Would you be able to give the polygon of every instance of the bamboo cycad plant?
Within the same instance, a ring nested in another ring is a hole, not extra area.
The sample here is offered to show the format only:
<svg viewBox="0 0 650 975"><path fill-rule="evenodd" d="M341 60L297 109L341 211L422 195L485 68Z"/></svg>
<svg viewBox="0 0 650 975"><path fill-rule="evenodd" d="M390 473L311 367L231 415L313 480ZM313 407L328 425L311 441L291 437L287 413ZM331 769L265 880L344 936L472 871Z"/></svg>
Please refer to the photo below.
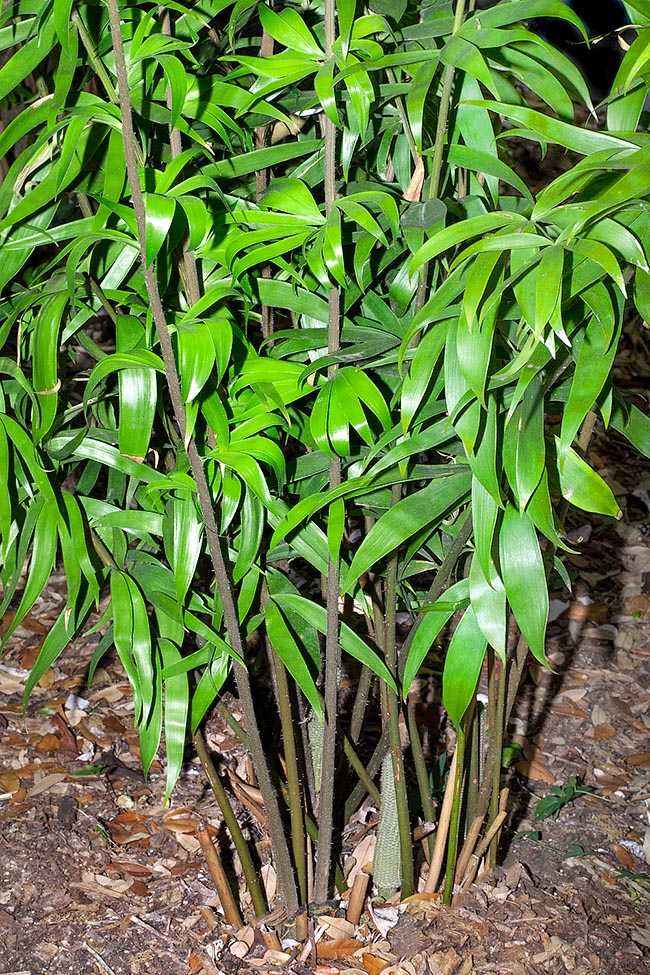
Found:
<svg viewBox="0 0 650 975"><path fill-rule="evenodd" d="M243 737L262 793L282 900L290 917L329 897L337 880L341 827L369 793L381 811L373 880L384 894L437 888L446 861L445 900L467 876L473 853L491 860L506 810L502 793L501 742L528 653L544 664L549 573L562 570L566 505L617 517L614 495L584 457L593 423L621 431L641 452L650 453L650 422L612 386L612 367L627 310L648 318L648 142L645 114L649 0L624 4L637 29L604 110L605 126L575 124L575 103L593 107L580 69L528 27L542 15L583 26L562 0L504 0L477 12L471 0L262 2L223 0L153 3L129 0L15 0L2 8L0 227L0 523L3 611L17 602L5 644L62 563L67 583L66 605L43 643L24 696L72 641L89 628L101 593L109 593L90 670L114 647L131 685L145 771L164 742L169 799L192 740L213 782L259 915L267 908L244 838L200 734L203 720L228 686L234 687L243 711ZM458 742L440 811L431 800L431 754L424 750L409 689L438 640L443 661L439 693ZM573 167L534 194L515 169L512 139L562 146L577 158ZM426 863L413 843L413 826L440 818L436 842L426 841ZM263 716L259 694L270 674L278 715ZM477 705L477 685L486 660L488 700ZM476 730L482 713L489 747L479 748ZM344 673L354 684L351 702L339 693ZM413 622L407 634L398 626L401 612Z"/></svg>

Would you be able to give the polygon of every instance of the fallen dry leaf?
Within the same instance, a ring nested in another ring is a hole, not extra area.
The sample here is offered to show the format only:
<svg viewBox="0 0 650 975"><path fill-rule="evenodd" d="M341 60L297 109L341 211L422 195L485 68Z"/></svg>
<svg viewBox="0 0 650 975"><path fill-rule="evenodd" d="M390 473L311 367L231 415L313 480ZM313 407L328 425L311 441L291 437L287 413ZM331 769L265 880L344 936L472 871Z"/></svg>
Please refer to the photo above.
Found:
<svg viewBox="0 0 650 975"><path fill-rule="evenodd" d="M395 906L390 904L373 907L371 903L368 903L367 908L369 914L378 932L385 938L387 934L397 923L399 919L399 909Z"/></svg>
<svg viewBox="0 0 650 975"><path fill-rule="evenodd" d="M555 784L555 776L548 767L545 760L538 761L539 760L522 760L516 763L515 768L517 772L527 778L544 782L548 784Z"/></svg>
<svg viewBox="0 0 650 975"><path fill-rule="evenodd" d="M366 871L365 867L372 866L376 844L376 831L366 833L364 838L357 843L352 854L346 859L345 868L345 875L349 888L353 885L357 875Z"/></svg>
<svg viewBox="0 0 650 975"><path fill-rule="evenodd" d="M612 846L612 850L619 861L625 870L634 871L636 868L636 861L632 854L625 847L617 843Z"/></svg>
<svg viewBox="0 0 650 975"><path fill-rule="evenodd" d="M642 945L645 947L650 948L650 928L645 928L635 927L630 933L631 938L637 943Z"/></svg>
<svg viewBox="0 0 650 975"><path fill-rule="evenodd" d="M228 943L228 950L230 954L237 958L242 959L248 954L253 944L255 936L255 930L253 926L249 924L239 930L233 939Z"/></svg>
<svg viewBox="0 0 650 975"><path fill-rule="evenodd" d="M626 756L625 760L626 764L635 767L650 767L650 751L646 751L639 753L634 753Z"/></svg>
<svg viewBox="0 0 650 975"><path fill-rule="evenodd" d="M609 722L609 716L605 709L600 704L596 703L591 710L591 720L594 727L595 727L601 724Z"/></svg>
<svg viewBox="0 0 650 975"><path fill-rule="evenodd" d="M78 754L77 740L75 735L71 731L67 722L61 714L57 713L51 716L51 721L55 728L56 733L60 741L60 751L64 754L75 758Z"/></svg>
<svg viewBox="0 0 650 975"><path fill-rule="evenodd" d="M39 753L48 755L56 752L59 750L61 743L59 737L51 733L49 733L42 736L36 743L34 747Z"/></svg>
<svg viewBox="0 0 650 975"><path fill-rule="evenodd" d="M151 892L148 886L142 880L134 879L128 891L133 895L141 897L150 897Z"/></svg>
<svg viewBox="0 0 650 975"><path fill-rule="evenodd" d="M20 779L14 772L8 771L0 773L0 793L15 793L20 787Z"/></svg>
<svg viewBox="0 0 650 975"><path fill-rule="evenodd" d="M64 772L58 772L47 775L35 782L33 786L27 794L28 798L32 798L48 791L58 784L66 780L68 777Z"/></svg>
<svg viewBox="0 0 650 975"><path fill-rule="evenodd" d="M252 958L247 960L248 964L254 967L267 968L271 966L285 966L291 959L291 955L287 952L269 949L262 958Z"/></svg>
<svg viewBox="0 0 650 975"><path fill-rule="evenodd" d="M322 941L317 944L317 959L338 959L346 957L350 955L359 948L359 941L352 938L339 938L341 939Z"/></svg>
<svg viewBox="0 0 650 975"><path fill-rule="evenodd" d="M113 870L129 874L136 877L147 877L151 876L151 869L144 865L127 861L113 861L108 863L104 869L109 870Z"/></svg>
<svg viewBox="0 0 650 975"><path fill-rule="evenodd" d="M402 961L391 965L384 970L384 975L416 975L416 970L413 964L408 961Z"/></svg>
<svg viewBox="0 0 650 975"><path fill-rule="evenodd" d="M355 925L343 918L323 916L318 919L317 934L322 931L329 939L352 938L355 932Z"/></svg>
<svg viewBox="0 0 650 975"><path fill-rule="evenodd" d="M401 902L405 909L407 914L416 916L418 915L432 918L442 905L442 895L437 892L431 893L424 891L412 895Z"/></svg>
<svg viewBox="0 0 650 975"><path fill-rule="evenodd" d="M136 844L144 846L149 844L150 834L143 817L133 812L127 812L118 815L105 824L114 843L119 846L130 844Z"/></svg>
<svg viewBox="0 0 650 975"><path fill-rule="evenodd" d="M194 819L178 817L173 819L168 820L163 823L164 827L171 832L192 834L196 832L198 824L196 820Z"/></svg>
<svg viewBox="0 0 650 975"><path fill-rule="evenodd" d="M362 959L365 970L369 975L377 975L391 964L387 959L369 952L363 952Z"/></svg>
<svg viewBox="0 0 650 975"><path fill-rule="evenodd" d="M605 722L595 726L594 731L594 737L596 741L602 741L609 740L615 737L617 733L615 728L609 723Z"/></svg>
<svg viewBox="0 0 650 975"><path fill-rule="evenodd" d="M622 774L614 774L597 768L592 771L597 784L604 790L605 796L610 792L626 788L630 781L630 777Z"/></svg>

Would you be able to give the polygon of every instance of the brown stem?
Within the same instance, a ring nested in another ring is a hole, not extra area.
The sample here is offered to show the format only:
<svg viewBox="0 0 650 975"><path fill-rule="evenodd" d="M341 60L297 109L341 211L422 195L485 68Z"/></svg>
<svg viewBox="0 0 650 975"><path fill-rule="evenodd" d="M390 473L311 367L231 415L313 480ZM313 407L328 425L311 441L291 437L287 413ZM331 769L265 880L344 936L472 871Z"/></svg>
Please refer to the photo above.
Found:
<svg viewBox="0 0 650 975"><path fill-rule="evenodd" d="M348 760L352 768L367 792L379 806L381 803L380 793L362 762L357 755L355 751L352 743L339 722L339 734L342 741L344 755Z"/></svg>
<svg viewBox="0 0 650 975"><path fill-rule="evenodd" d="M287 788L287 797L290 819L292 847L301 903L306 904L307 890L306 857L303 805L295 737L295 720L286 670L280 657L267 639L267 653L274 678L284 744Z"/></svg>
<svg viewBox="0 0 650 975"><path fill-rule="evenodd" d="M233 811L227 794L215 768L201 732L197 731L192 738L197 753L223 816L225 824L233 840L245 877L255 913L257 917L264 915L267 909L263 891L245 839Z"/></svg>
<svg viewBox="0 0 650 975"><path fill-rule="evenodd" d="M372 779L377 775L389 746L387 729L385 728L366 767L366 773ZM367 791L365 785L360 781L353 789L345 803L343 817L346 822L359 805Z"/></svg>
<svg viewBox="0 0 650 975"><path fill-rule="evenodd" d="M407 697L407 714L411 752L416 773L422 808L425 820L432 824L435 820L435 810L429 784L429 779L422 744L417 726L414 706L411 699ZM426 840L429 860L433 853L434 838L431 834Z"/></svg>
<svg viewBox="0 0 650 975"><path fill-rule="evenodd" d="M118 0L107 0L118 82L118 89L122 121L122 132L128 178L136 221L145 283L163 359L170 397L183 442L186 438L186 422L178 372L155 273L152 266L146 264L145 241L146 214L134 147L135 139ZM277 796L272 781L260 735L248 673L243 665L234 660L233 668L250 743L251 754L264 800L281 892L288 914L292 916L298 912L298 895L288 846L282 822ZM194 441L190 439L185 446L196 486L205 527L206 537L222 605L224 619L231 647L243 661L245 648L240 629L236 605L216 520L212 497L201 457Z"/></svg>
<svg viewBox="0 0 650 975"><path fill-rule="evenodd" d="M224 911L226 922L236 928L241 928L243 923L219 855L217 850L208 831L204 829L199 831L197 835L221 904Z"/></svg>
<svg viewBox="0 0 650 975"><path fill-rule="evenodd" d="M424 889L427 893L434 893L438 885L443 864L452 811L456 778L457 760L457 750L455 750L449 772L436 832L436 837L433 855Z"/></svg>
<svg viewBox="0 0 650 975"><path fill-rule="evenodd" d="M346 914L346 919L352 924L357 925L360 920L370 878L368 874L362 873L358 873L355 878L349 898L349 902Z"/></svg>

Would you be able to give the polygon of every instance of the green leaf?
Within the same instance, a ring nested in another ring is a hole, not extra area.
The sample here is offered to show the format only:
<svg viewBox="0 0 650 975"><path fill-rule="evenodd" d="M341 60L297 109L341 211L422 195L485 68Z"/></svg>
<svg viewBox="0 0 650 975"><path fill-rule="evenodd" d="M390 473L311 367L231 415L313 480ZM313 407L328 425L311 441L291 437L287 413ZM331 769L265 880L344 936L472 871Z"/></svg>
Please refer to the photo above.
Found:
<svg viewBox="0 0 650 975"><path fill-rule="evenodd" d="M348 580L343 592L350 592L360 577L387 556L392 553L425 527L434 528L447 512L458 505L468 492L472 476L466 469L460 471L433 481L423 489L401 500L377 520L355 554L350 566Z"/></svg>
<svg viewBox="0 0 650 975"><path fill-rule="evenodd" d="M155 354L145 349L141 349L131 352L123 352L110 354L101 359L94 368L88 381L84 393L86 404L97 385L107 376L114 371L136 367L144 367L164 373L164 364L162 359Z"/></svg>
<svg viewBox="0 0 650 975"><path fill-rule="evenodd" d="M558 533L555 514L550 494L548 480L548 473L545 468L541 479L527 506L527 511L537 529L556 547L569 552L573 550L561 538Z"/></svg>
<svg viewBox="0 0 650 975"><path fill-rule="evenodd" d="M308 186L302 180L291 177L282 179L274 180L260 201L263 206L282 213L290 213L306 223L319 227L325 220Z"/></svg>
<svg viewBox="0 0 650 975"><path fill-rule="evenodd" d="M555 119L527 107L495 101L484 100L473 103L492 111L503 117L524 127L523 131L540 138L586 156L602 149L608 149L613 152L622 149L631 149L635 147L631 141L611 135L605 132L581 128ZM520 135L520 129L509 130L508 136ZM543 214L533 211L533 219L539 219Z"/></svg>
<svg viewBox="0 0 650 975"><path fill-rule="evenodd" d="M188 591L192 583L199 557L203 547L203 523L197 512L194 498L186 492L177 492L176 496L170 497L167 502L163 522L163 535L165 554L173 572L178 605L183 605Z"/></svg>
<svg viewBox="0 0 650 975"><path fill-rule="evenodd" d="M71 451L70 456L82 459L94 461L107 466L111 470L129 476L147 483L159 482L163 477L162 473L153 468L124 456L112 445L89 435L79 441L77 433L65 433L52 438L50 442L50 450ZM1 413L0 422L3 422Z"/></svg>
<svg viewBox="0 0 650 975"><path fill-rule="evenodd" d="M5 566L11 539L11 530L13 518L11 495L9 489L10 459L9 442L4 427L0 424L0 565Z"/></svg>
<svg viewBox="0 0 650 975"><path fill-rule="evenodd" d="M132 689L134 699L136 726L146 725L151 714L155 696L155 679L148 614L142 595L136 583L124 572L112 571L110 579L115 647Z"/></svg>
<svg viewBox="0 0 650 975"><path fill-rule="evenodd" d="M184 758L189 708L189 684L187 674L181 673L175 676L165 677L165 707L164 711L165 747L167 762L165 795L164 802L168 801L181 772ZM183 659L178 648L170 640L159 640L159 646L163 667L166 669L180 663Z"/></svg>
<svg viewBox="0 0 650 975"><path fill-rule="evenodd" d="M496 267L502 260L502 255L497 252L477 255L471 267L463 297L464 324L470 333L474 334L480 321L478 317L478 311L481 305L486 308L486 299L492 295L493 289L491 282Z"/></svg>
<svg viewBox="0 0 650 975"><path fill-rule="evenodd" d="M254 564L259 556L265 522L264 513L261 501L248 484L243 494L239 512L240 534L239 532L237 557L233 569L233 581L238 583Z"/></svg>
<svg viewBox="0 0 650 975"><path fill-rule="evenodd" d="M309 139L302 142L288 142L279 145L251 151L240 155L232 155L211 165L205 167L204 174L217 180L237 178L248 175L264 169L273 167L302 156L309 156L322 150L322 144L320 139Z"/></svg>
<svg viewBox="0 0 650 975"><path fill-rule="evenodd" d="M336 9L338 25L338 32L342 47L342 54L345 59L348 53L352 31L355 21L355 16L357 4L355 0L336 0Z"/></svg>
<svg viewBox="0 0 650 975"><path fill-rule="evenodd" d="M560 487L563 497L573 505L583 510L620 518L620 508L610 488L600 476L570 447L562 450L559 440L555 437L558 450L557 462Z"/></svg>
<svg viewBox="0 0 650 975"><path fill-rule="evenodd" d="M592 410L610 374L617 347L617 341L611 341L599 322L594 316L589 323L580 346L570 392L563 414L560 438L560 451L568 449L573 442L588 412Z"/></svg>
<svg viewBox="0 0 650 975"><path fill-rule="evenodd" d="M177 57L163 55L155 58L162 67L166 77L171 98L171 109L170 130L175 128L182 113L188 88L188 78L182 63Z"/></svg>
<svg viewBox="0 0 650 975"><path fill-rule="evenodd" d="M538 539L532 519L526 512L519 512L509 504L504 511L499 531L499 553L501 573L508 601L523 636L535 658L546 665L545 638L549 604L547 580Z"/></svg>
<svg viewBox="0 0 650 975"><path fill-rule="evenodd" d="M485 316L481 325L472 327L463 314L459 319L456 336L458 365L463 376L468 386L474 393L481 404L485 407L485 389L492 351L498 306L495 305L492 313Z"/></svg>
<svg viewBox="0 0 650 975"><path fill-rule="evenodd" d="M304 653L310 660L315 671L320 670L321 660L321 653L320 638L317 629L310 625L297 613L285 606L283 610L283 616L291 630L297 637ZM267 571L266 578L270 594L273 598L278 593L286 593L299 595L298 590L288 578L282 573L270 567Z"/></svg>
<svg viewBox="0 0 650 975"><path fill-rule="evenodd" d="M345 623L340 622L340 639L341 647L351 656L367 666L374 673L387 683L397 693L395 680L379 656ZM275 593L274 600L281 609L289 608L299 614L304 620L324 635L327 631L327 616L325 608L302 596L288 593Z"/></svg>
<svg viewBox="0 0 650 975"><path fill-rule="evenodd" d="M332 278L344 289L347 284L343 251L341 211L335 207L328 216L322 239L322 256L328 271Z"/></svg>
<svg viewBox="0 0 650 975"><path fill-rule="evenodd" d="M327 526L328 547L333 563L337 565L339 558L341 545L345 528L345 505L343 500L340 498L332 501L329 507Z"/></svg>
<svg viewBox="0 0 650 975"><path fill-rule="evenodd" d="M53 49L57 39L55 19L52 15L42 20L34 35L23 44L3 66L0 70L0 99L4 100L10 93L19 89L21 84L34 69L45 60Z"/></svg>
<svg viewBox="0 0 650 975"><path fill-rule="evenodd" d="M513 213L498 212L472 217L462 221L437 233L418 250L411 261L409 267L409 273L413 275L423 264L432 260L438 255L451 247L475 237L480 237L492 231L511 225L513 230L523 223L523 218Z"/></svg>
<svg viewBox="0 0 650 975"><path fill-rule="evenodd" d="M34 441L38 443L50 430L56 417L60 384L58 370L59 338L62 326L62 321L68 299L66 294L58 295L46 302L36 320L33 337L32 354L33 381L34 389L38 396L39 408L39 422L34 424L33 433Z"/></svg>
<svg viewBox="0 0 650 975"><path fill-rule="evenodd" d="M4 427L9 440L20 455L27 468L37 490L47 501L55 505L55 494L49 479L38 458L32 439L22 426L11 417L0 412L0 422Z"/></svg>
<svg viewBox="0 0 650 975"><path fill-rule="evenodd" d="M545 467L546 457L544 433L544 396L541 375L536 375L531 380L525 390L521 405L515 412L509 424L506 435L515 439L515 482L514 487L520 508L525 508L538 485Z"/></svg>
<svg viewBox="0 0 650 975"><path fill-rule="evenodd" d="M334 388L336 397L341 409L345 412L347 404L352 401L363 402L378 420L385 431L391 424L390 413L383 396L368 374L361 370L348 367L341 367L336 373L334 379ZM373 439L365 417L357 423L350 421L355 428L367 443L371 444Z"/></svg>
<svg viewBox="0 0 650 975"><path fill-rule="evenodd" d="M650 418L637 407L630 404L623 404L615 394L615 402L610 423L613 428L624 435L643 455L650 458Z"/></svg>
<svg viewBox="0 0 650 975"><path fill-rule="evenodd" d="M496 469L500 460L498 445L499 430L498 426L499 418L498 414L499 406L497 395L490 393L487 400L487 411L481 409L480 404L474 401L466 411L458 416L455 422L455 426L464 442L467 440L463 421L467 420L473 436L475 419L471 416L474 412L478 421L476 438L468 455L468 460L473 474L496 500L501 503L501 482L500 469Z"/></svg>
<svg viewBox="0 0 650 975"><path fill-rule="evenodd" d="M416 147L420 154L423 150L423 130L425 107L429 101L429 92L439 66L439 57L436 53L416 70L406 98L406 111Z"/></svg>
<svg viewBox="0 0 650 975"><path fill-rule="evenodd" d="M329 380L320 390L313 406L310 419L310 425L311 433L317 446L329 456L335 455L346 456L350 451L348 420L347 416L340 408L333 380Z"/></svg>
<svg viewBox="0 0 650 975"><path fill-rule="evenodd" d="M259 4L258 9L261 22L266 32L275 40L286 47L289 51L301 53L317 59L323 58L324 52L307 26L303 18L293 8L283 8L280 13L276 13L264 4Z"/></svg>
<svg viewBox="0 0 650 975"><path fill-rule="evenodd" d="M143 461L149 449L158 396L156 373L148 368L140 368L130 369L126 368L119 371L119 411L118 444L120 452L139 462Z"/></svg>
<svg viewBox="0 0 650 975"><path fill-rule="evenodd" d="M350 110L348 114L348 122L350 133L364 138L368 127L371 107L374 101L374 89L368 74L361 71L352 75L346 75L344 83L350 98ZM346 159L344 143L344 152L342 162L344 173L347 179L349 160ZM348 155L354 143L352 139L348 139ZM355 57L351 53L347 59L348 63L356 61Z"/></svg>
<svg viewBox="0 0 650 975"><path fill-rule="evenodd" d="M203 389L212 372L216 357L212 331L208 324L203 322L179 324L176 328L182 396L185 404L195 400Z"/></svg>
<svg viewBox="0 0 650 975"><path fill-rule="evenodd" d="M447 336L447 325L442 321L425 333L416 350L403 383L401 398L401 415L403 432L407 432L429 389L436 374L437 364L446 342Z"/></svg>
<svg viewBox="0 0 650 975"><path fill-rule="evenodd" d="M499 508L498 503L482 484L474 475L472 479L471 500L472 520L475 551L485 577L489 579L492 560L492 549Z"/></svg>
<svg viewBox="0 0 650 975"><path fill-rule="evenodd" d="M306 697L314 711L321 717L323 713L322 702L316 686L315 679L292 633L288 627L277 603L271 599L267 603L265 609L265 622L267 634L272 645L289 673Z"/></svg>
<svg viewBox="0 0 650 975"><path fill-rule="evenodd" d="M486 650L487 642L477 623L473 610L470 605L465 611L453 634L445 659L443 674L443 703L451 721L458 727L475 694Z"/></svg>
<svg viewBox="0 0 650 975"><path fill-rule="evenodd" d="M58 530L59 512L55 503L42 498L37 498L31 502L38 514L34 529L29 570L20 602L11 621L7 626L0 648L4 648L9 639L33 606L45 588L55 564L58 545Z"/></svg>
<svg viewBox="0 0 650 975"><path fill-rule="evenodd" d="M551 318L560 300L564 265L564 250L558 246L553 246L546 249L542 254L537 271L535 310L535 334L539 337Z"/></svg>
<svg viewBox="0 0 650 975"><path fill-rule="evenodd" d="M145 255L147 267L151 265L158 254L169 233L176 210L176 200L172 197L159 195L148 192L145 196Z"/></svg>
<svg viewBox="0 0 650 975"><path fill-rule="evenodd" d="M612 278L620 289L622 294L626 296L626 284L618 261L612 250L604 244L595 240L590 240L584 237L576 237L566 243L567 248L579 256L594 262L604 271L607 276Z"/></svg>
<svg viewBox="0 0 650 975"><path fill-rule="evenodd" d="M87 618L94 603L94 592L86 593L82 604L75 613L70 613L67 607L63 610L49 630L42 644L37 658L26 682L23 697L23 708L25 708L31 692L49 668L59 657L63 651L77 634Z"/></svg>
<svg viewBox="0 0 650 975"><path fill-rule="evenodd" d="M153 698L149 715L145 722L141 723L138 728L140 754L141 764L145 777L147 776L152 762L156 756L161 742L163 718L163 702L161 669L156 655L154 662L154 676Z"/></svg>
<svg viewBox="0 0 650 975"><path fill-rule="evenodd" d="M469 600L469 580L463 579L448 588L442 596L434 603L423 608L427 610L417 621L415 625L415 631L404 667L402 679L403 694L406 698L410 687L438 635L455 612L466 607Z"/></svg>
<svg viewBox="0 0 650 975"><path fill-rule="evenodd" d="M507 629L506 594L503 582L493 562L490 563L488 576L484 574L479 559L473 557L470 570L470 597L477 624L483 635L505 663Z"/></svg>

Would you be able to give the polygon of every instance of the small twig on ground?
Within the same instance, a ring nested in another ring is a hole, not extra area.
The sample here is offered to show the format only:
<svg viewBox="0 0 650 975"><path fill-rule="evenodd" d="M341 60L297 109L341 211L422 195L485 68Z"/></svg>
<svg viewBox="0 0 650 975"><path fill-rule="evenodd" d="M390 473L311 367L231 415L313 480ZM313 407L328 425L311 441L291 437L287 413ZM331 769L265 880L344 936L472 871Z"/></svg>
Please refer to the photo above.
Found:
<svg viewBox="0 0 650 975"><path fill-rule="evenodd" d="M115 975L114 970L107 964L103 958L88 942L84 941L83 946L95 960L103 971L104 971L110 975Z"/></svg>
<svg viewBox="0 0 650 975"><path fill-rule="evenodd" d="M130 920L137 925L145 929L158 938L167 942L169 939L152 925L145 921L137 915L134 914L130 915Z"/></svg>

